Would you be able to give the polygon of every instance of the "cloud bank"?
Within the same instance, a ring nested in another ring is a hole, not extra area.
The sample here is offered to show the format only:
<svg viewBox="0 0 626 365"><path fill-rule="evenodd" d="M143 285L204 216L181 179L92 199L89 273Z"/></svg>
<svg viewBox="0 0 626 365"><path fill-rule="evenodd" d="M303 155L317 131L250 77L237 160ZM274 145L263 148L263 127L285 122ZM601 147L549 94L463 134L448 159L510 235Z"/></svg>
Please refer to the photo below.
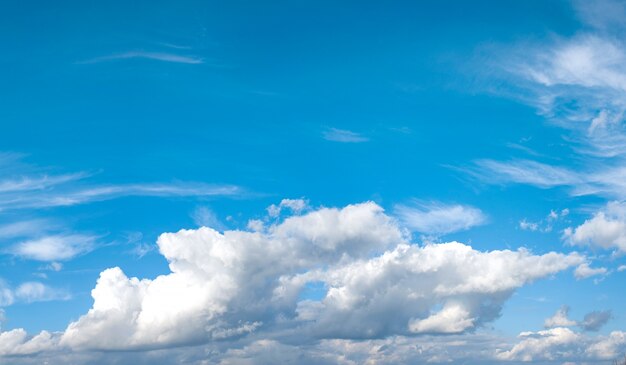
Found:
<svg viewBox="0 0 626 365"><path fill-rule="evenodd" d="M26 336L22 329L5 332L5 356L29 353L61 353L66 355L104 351L155 350L193 345L239 344L242 352L280 351L322 346L356 346L363 341L385 341L390 338L419 338L423 336L470 334L499 317L503 305L516 289L537 280L551 276L585 262L585 258L577 254L548 253L537 255L525 249L480 251L459 242L419 245L410 243L399 223L374 203L368 202L339 208L322 208L278 221L261 231L227 230L221 233L209 227L162 234L157 241L159 251L168 262L170 271L151 280L128 277L121 268L115 267L102 272L92 292L93 307L59 334L44 332L34 337ZM305 298L301 296L305 288L312 283L321 283L326 291L318 298ZM319 361L325 356L308 354ZM232 346L224 350L234 356Z"/></svg>

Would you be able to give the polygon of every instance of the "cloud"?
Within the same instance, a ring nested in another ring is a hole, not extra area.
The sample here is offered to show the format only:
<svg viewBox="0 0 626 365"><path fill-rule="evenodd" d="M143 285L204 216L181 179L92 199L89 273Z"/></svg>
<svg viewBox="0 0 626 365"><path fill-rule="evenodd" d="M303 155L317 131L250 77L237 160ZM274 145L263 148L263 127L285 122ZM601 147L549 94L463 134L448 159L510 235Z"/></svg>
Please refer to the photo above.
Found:
<svg viewBox="0 0 626 365"><path fill-rule="evenodd" d="M44 331L33 337L29 337L26 331L22 329L16 329L9 331L0 333L0 356L31 355L36 354L45 350L51 350L56 342L51 333Z"/></svg>
<svg viewBox="0 0 626 365"><path fill-rule="evenodd" d="M369 202L340 208L321 208L271 224L262 232L227 230L221 233L206 227L161 235L158 240L159 251L168 261L170 272L152 279L139 279L126 276L119 267L102 271L92 294L94 301L91 309L57 336L59 350L105 350L154 349L225 341L235 343L246 338L256 338L295 339L304 346L311 346L320 340L344 339L353 341L400 336L465 333L492 321L499 316L503 304L517 288L580 264L585 259L576 254L549 253L537 256L526 250L481 252L458 242L420 246L409 244L402 228L376 204ZM303 299L299 296L307 283L322 283L327 290L318 300Z"/></svg>
<svg viewBox="0 0 626 365"><path fill-rule="evenodd" d="M605 267L595 268L591 268L588 263L583 263L577 267L574 272L574 276L578 280L600 275L605 275L609 272Z"/></svg>
<svg viewBox="0 0 626 365"><path fill-rule="evenodd" d="M77 256L88 252L94 249L98 238L96 236L77 234L70 234L68 235L58 235L46 236L20 242L9 248L8 252L14 255L27 259L42 261L62 261L71 259Z"/></svg>
<svg viewBox="0 0 626 365"><path fill-rule="evenodd" d="M597 331L609 321L612 317L612 313L609 309L605 311L594 311L586 314L583 320L580 324L581 328L587 331Z"/></svg>
<svg viewBox="0 0 626 365"><path fill-rule="evenodd" d="M559 212L552 210L550 212L544 219L535 222L529 221L525 218L519 222L519 228L528 231L537 232L537 231L546 233L552 231L555 223L558 223L562 218L566 217L569 213L569 209L565 208L567 209L563 209Z"/></svg>
<svg viewBox="0 0 626 365"><path fill-rule="evenodd" d="M576 321L569 318L569 312L570 308L564 304L552 317L546 319L544 323L544 328L571 327L577 326L586 331L597 331L612 318L612 313L610 310L604 311L594 311L587 313L582 321Z"/></svg>
<svg viewBox="0 0 626 365"><path fill-rule="evenodd" d="M519 335L520 341L508 351L502 351L497 353L496 357L501 360L518 360L525 361L548 360L554 360L573 357L581 342L581 336L568 328L558 327L536 332L524 332Z"/></svg>
<svg viewBox="0 0 626 365"><path fill-rule="evenodd" d="M331 128L323 132L323 137L325 140L344 143L358 143L365 142L369 141L369 138L365 137L358 133L352 131L334 128Z"/></svg>
<svg viewBox="0 0 626 365"><path fill-rule="evenodd" d="M49 174L49 168L42 168L30 165L22 161L24 156L4 153L0 156L10 156L1 161L3 174L0 175L0 212L21 209L34 209L70 206L131 196L170 197L204 197L227 196L240 196L245 192L239 186L176 181L165 183L104 184L94 184L88 179L94 175L87 172L82 172L66 174ZM13 230L20 228L19 224Z"/></svg>
<svg viewBox="0 0 626 365"><path fill-rule="evenodd" d="M9 239L34 236L42 232L56 228L55 224L48 220L42 219L33 219L31 220L17 221L0 226L0 238L5 239Z"/></svg>
<svg viewBox="0 0 626 365"><path fill-rule="evenodd" d="M215 185L202 183L184 182L178 182L169 184L135 184L88 186L60 183L52 188L43 190L27 190L13 191L9 193L0 193L0 211L4 210L45 208L77 205L114 199L129 196L172 197L190 197L233 196L242 194L242 189L238 187L229 185Z"/></svg>
<svg viewBox="0 0 626 365"><path fill-rule="evenodd" d="M605 207L594 214L593 217L587 220L582 224L574 228L570 227L564 230L563 239L571 245L584 246L589 246L595 248L616 250L620 252L626 252L626 203L614 201L608 203Z"/></svg>
<svg viewBox="0 0 626 365"><path fill-rule="evenodd" d="M57 289L51 288L39 282L27 282L23 283L15 289L15 297L19 300L29 303L33 302L57 300L66 300L70 298L70 295L66 291Z"/></svg>
<svg viewBox="0 0 626 365"><path fill-rule="evenodd" d="M590 356L602 359L608 359L612 360L623 354L626 349L626 332L620 331L613 331L608 336L597 342L590 345L586 352Z"/></svg>
<svg viewBox="0 0 626 365"><path fill-rule="evenodd" d="M192 212L191 216L194 222L198 226L204 226L213 228L219 230L224 230L225 226L224 225L213 211L207 207L203 206L202 207L198 207Z"/></svg>
<svg viewBox="0 0 626 365"><path fill-rule="evenodd" d="M398 205L394 208L394 212L402 222L406 226L414 231L420 232L426 234L446 234L468 229L487 223L487 216L479 209L474 207L456 204L446 204L434 202L430 203L421 203L417 202L412 205Z"/></svg>
<svg viewBox="0 0 626 365"><path fill-rule="evenodd" d="M83 179L90 175L82 171L81 173L67 174L55 175L57 176L44 175L32 177L27 177L23 176L18 178L8 179L0 181L0 194L4 194L8 193L33 191L49 189L55 186Z"/></svg>
<svg viewBox="0 0 626 365"><path fill-rule="evenodd" d="M577 1L573 3L582 21L586 23L583 30L567 37L553 36L546 40L500 48L499 55L492 55L491 59L498 59L496 70L502 71L498 92L531 105L551 124L564 130L565 147L570 167L533 160L478 160L473 167L467 169L468 173L486 183L493 184L516 183L532 185L541 188L565 187L573 195L598 195L615 199L626 199L626 170L623 166L626 159L626 59L625 27L615 20L624 12L624 3L611 1L589 2Z"/></svg>
<svg viewBox="0 0 626 365"><path fill-rule="evenodd" d="M0 279L0 307L10 306L17 302L26 303L59 300L68 300L71 296L66 290L50 287L42 283L33 281L29 282L25 282L14 288L11 287Z"/></svg>
<svg viewBox="0 0 626 365"><path fill-rule="evenodd" d="M555 314L555 315L545 320L544 325L545 328L568 327L574 326L578 323L568 318L570 307L563 305Z"/></svg>
<svg viewBox="0 0 626 365"><path fill-rule="evenodd" d="M268 207L267 211L270 217L275 218L279 216L284 209L288 209L295 214L299 214L305 210L309 208L309 204L308 200L304 199L282 199L278 205L273 204Z"/></svg>
<svg viewBox="0 0 626 365"><path fill-rule="evenodd" d="M103 270L92 292L93 304L89 311L58 333L43 332L32 338L22 330L3 332L0 338L0 356L30 355L21 359L48 359L53 362L76 363L109 363L114 360L121 364L162 361L200 363L204 361L223 364L281 362L296 358L299 363L371 363L390 364L495 357L498 340L482 338L472 332L498 318L504 304L517 288L581 264L586 259L578 254L549 253L536 255L525 249L481 251L457 242L418 246L409 242L403 228L378 205L369 202L338 208L321 208L277 220L259 232L227 230L221 233L207 227L162 234L157 241L159 251L168 262L170 272L151 279L130 278L118 267ZM33 283L23 283L21 298L46 298L46 290ZM310 283L321 283L324 290L318 299L302 299L301 294ZM115 353L119 351L138 350L122 356Z"/></svg>
<svg viewBox="0 0 626 365"><path fill-rule="evenodd" d="M83 64L88 64L105 62L110 61L130 59L144 59L153 60L171 63L194 64L200 64L205 63L203 59L194 55L181 55L172 53L162 52L136 51L128 51L128 52L98 57L80 62Z"/></svg>

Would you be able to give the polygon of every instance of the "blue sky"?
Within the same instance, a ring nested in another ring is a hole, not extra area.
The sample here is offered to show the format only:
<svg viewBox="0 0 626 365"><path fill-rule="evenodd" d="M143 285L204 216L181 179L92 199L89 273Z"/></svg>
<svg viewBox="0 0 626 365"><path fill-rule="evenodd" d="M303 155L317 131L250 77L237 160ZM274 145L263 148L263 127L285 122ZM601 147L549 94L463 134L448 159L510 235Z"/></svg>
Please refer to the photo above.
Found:
<svg viewBox="0 0 626 365"><path fill-rule="evenodd" d="M626 273L626 173L622 167L626 159L626 52L623 2L547 1L299 2L101 2L27 3L7 0L0 5L0 38L5 49L0 60L0 320L0 357L12 363L131 363L187 363L332 363L515 362L532 360L539 363L605 363L626 351L626 295L622 292Z"/></svg>

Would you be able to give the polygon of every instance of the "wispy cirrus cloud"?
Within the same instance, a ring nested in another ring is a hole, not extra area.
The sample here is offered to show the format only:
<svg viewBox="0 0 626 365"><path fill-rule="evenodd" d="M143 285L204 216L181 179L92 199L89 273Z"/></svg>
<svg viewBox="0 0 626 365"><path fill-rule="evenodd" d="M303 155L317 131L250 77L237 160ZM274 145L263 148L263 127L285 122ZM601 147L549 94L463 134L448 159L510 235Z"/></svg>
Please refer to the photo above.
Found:
<svg viewBox="0 0 626 365"><path fill-rule="evenodd" d="M322 133L324 139L330 141L344 143L357 143L368 142L369 138L365 137L359 133L353 131L341 129L333 128L329 128Z"/></svg>
<svg viewBox="0 0 626 365"><path fill-rule="evenodd" d="M0 212L9 210L45 208L78 205L130 196L163 197L199 197L236 196L244 193L243 189L235 185L213 184L198 182L175 181L166 183L160 182L120 184L96 183L92 182L93 173L85 172L58 174L51 173L47 170L23 163L20 157L12 157L3 161L3 169L6 173L0 173Z"/></svg>
<svg viewBox="0 0 626 365"><path fill-rule="evenodd" d="M570 36L553 36L542 41L520 44L512 47L504 46L495 52L491 76L499 75L502 87L498 87L496 92L533 106L548 123L563 130L569 165L557 165L539 161L541 155L535 155L536 160L479 160L467 171L474 176L480 176L481 181L489 184L515 183L532 185L540 188L567 187L571 195L594 195L622 199L626 198L626 86L626 27L619 21L626 12L624 2L603 0L596 2L573 1L574 7L584 26L580 32Z"/></svg>
<svg viewBox="0 0 626 365"><path fill-rule="evenodd" d="M82 64L91 64L118 60L131 59L145 59L166 62L172 63L193 64L200 64L204 63L204 59L195 55L182 55L174 53L164 52L136 51L130 51L126 52L120 53L97 57L79 62Z"/></svg>

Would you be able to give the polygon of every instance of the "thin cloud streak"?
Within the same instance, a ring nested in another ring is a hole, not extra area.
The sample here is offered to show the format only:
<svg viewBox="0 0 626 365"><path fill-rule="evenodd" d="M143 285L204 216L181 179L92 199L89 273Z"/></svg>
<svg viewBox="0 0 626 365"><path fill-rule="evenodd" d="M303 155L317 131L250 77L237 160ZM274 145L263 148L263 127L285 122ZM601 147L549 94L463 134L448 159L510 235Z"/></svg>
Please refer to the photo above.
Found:
<svg viewBox="0 0 626 365"><path fill-rule="evenodd" d="M37 191L21 192L17 194L0 194L0 211L16 209L43 208L78 205L99 201L109 200L129 196L164 197L201 197L224 196L235 196L244 193L240 187L232 185L215 185L203 183L183 182L160 184L156 183L148 184L107 185L86 187L78 186L65 186L58 184L54 189Z"/></svg>
<svg viewBox="0 0 626 365"><path fill-rule="evenodd" d="M326 140L335 142L346 143L357 143L368 142L369 138L365 137L358 133L348 130L344 130L335 128L331 128L323 132L323 138Z"/></svg>
<svg viewBox="0 0 626 365"><path fill-rule="evenodd" d="M122 53L98 57L78 63L85 64L91 64L117 60L132 59L146 59L167 62L173 63L194 64L200 64L205 63L203 59L194 55L180 55L172 53L160 52L134 51L131 51Z"/></svg>

